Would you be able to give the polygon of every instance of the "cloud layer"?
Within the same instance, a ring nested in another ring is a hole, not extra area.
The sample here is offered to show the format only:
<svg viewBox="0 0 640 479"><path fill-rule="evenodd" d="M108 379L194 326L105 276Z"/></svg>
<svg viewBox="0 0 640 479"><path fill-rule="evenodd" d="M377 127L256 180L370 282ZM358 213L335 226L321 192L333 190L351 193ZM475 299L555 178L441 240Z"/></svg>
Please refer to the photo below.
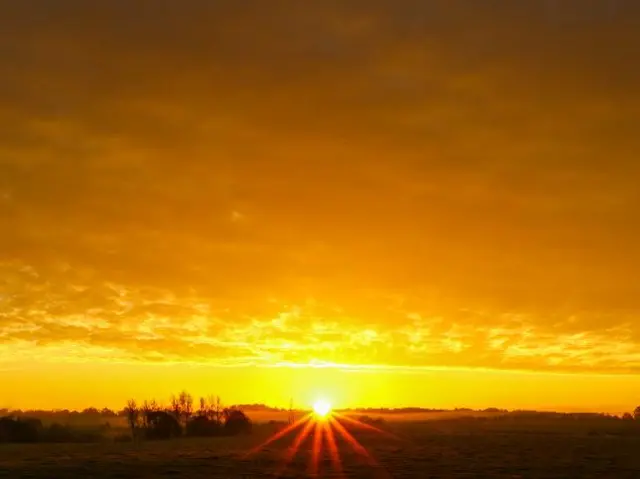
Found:
<svg viewBox="0 0 640 479"><path fill-rule="evenodd" d="M172 3L115 1L99 6L69 0L45 7L22 1L0 7L9 28L0 33L0 319L0 362L85 361L206 362L219 365L329 363L394 367L469 367L637 373L640 369L639 285L640 229L637 221L640 138L634 133L640 117L638 50L640 11L635 2L518 2L401 2L313 2L302 5L243 1Z"/></svg>

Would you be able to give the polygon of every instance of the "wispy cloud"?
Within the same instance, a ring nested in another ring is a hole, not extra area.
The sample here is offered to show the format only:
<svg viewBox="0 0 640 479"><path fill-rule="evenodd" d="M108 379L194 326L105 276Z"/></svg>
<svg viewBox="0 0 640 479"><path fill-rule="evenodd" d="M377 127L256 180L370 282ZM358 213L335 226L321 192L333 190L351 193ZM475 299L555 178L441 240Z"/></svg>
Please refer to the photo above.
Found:
<svg viewBox="0 0 640 479"><path fill-rule="evenodd" d="M581 329L580 315L570 318L571 330L547 323L532 314L491 314L487 312L450 311L440 314L399 311L391 303L386 311L365 312L354 309L324 305L315 299L296 304L264 299L247 305L204 297L177 295L169 290L139 290L109 283L99 286L57 285L52 282L38 283L41 277L32 267L14 263L3 266L3 271L15 274L13 282L5 282L5 286L20 287L26 294L26 298L15 293L3 294L0 333L2 347L0 361L4 363L96 361L199 363L224 366L289 364L293 365L333 364L353 367L422 368L447 366L562 371L630 372L640 370L637 338L631 322L595 329Z"/></svg>

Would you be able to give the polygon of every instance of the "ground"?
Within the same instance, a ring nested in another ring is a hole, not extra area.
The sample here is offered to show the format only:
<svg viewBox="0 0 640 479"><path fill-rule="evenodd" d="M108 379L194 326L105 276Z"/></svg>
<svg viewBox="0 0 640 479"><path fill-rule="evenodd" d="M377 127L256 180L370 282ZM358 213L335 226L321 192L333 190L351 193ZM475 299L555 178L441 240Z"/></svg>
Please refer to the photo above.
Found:
<svg viewBox="0 0 640 479"><path fill-rule="evenodd" d="M393 438L375 433L352 431L374 459L370 460L354 451L346 442L338 442L345 478L546 478L596 478L635 479L640 477L640 435L617 428L611 433L593 429L588 425L572 424L568 422L531 425L505 422L404 421L396 423L387 423L385 427L399 437ZM264 425L251 436L205 439L180 439L163 442L91 444L70 444L0 445L0 477L60 478L83 477L118 478L159 477L229 478L292 477L309 477L312 440L304 443L291 463L285 468L285 460L291 440L279 441L248 457L244 457L247 451L267 437L273 431ZM319 461L318 477L338 477L325 448Z"/></svg>

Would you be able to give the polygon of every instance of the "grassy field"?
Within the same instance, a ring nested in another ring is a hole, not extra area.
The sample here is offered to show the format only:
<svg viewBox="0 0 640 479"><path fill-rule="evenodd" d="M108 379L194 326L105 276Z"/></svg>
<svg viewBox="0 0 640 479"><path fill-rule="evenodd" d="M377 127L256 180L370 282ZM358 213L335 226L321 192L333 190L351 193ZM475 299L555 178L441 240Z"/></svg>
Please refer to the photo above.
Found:
<svg viewBox="0 0 640 479"><path fill-rule="evenodd" d="M619 422L610 427L596 427L587 421L544 421L539 419L506 421L480 421L472 419L409 420L405 416L402 421L388 421L384 428L398 436L393 438L373 432L349 429L375 460L368 459L344 441L337 441L345 478L558 478L596 478L635 479L640 477L640 437L636 425L627 426ZM251 436L203 439L184 439L139 443L0 445L0 477L62 478L81 477L128 478L139 477L203 477L212 478L309 477L313 439L304 442L293 459L286 467L286 459L293 437L277 441L258 453L245 457L246 452L272 434L275 426L260 425ZM325 445L318 462L318 477L338 477Z"/></svg>

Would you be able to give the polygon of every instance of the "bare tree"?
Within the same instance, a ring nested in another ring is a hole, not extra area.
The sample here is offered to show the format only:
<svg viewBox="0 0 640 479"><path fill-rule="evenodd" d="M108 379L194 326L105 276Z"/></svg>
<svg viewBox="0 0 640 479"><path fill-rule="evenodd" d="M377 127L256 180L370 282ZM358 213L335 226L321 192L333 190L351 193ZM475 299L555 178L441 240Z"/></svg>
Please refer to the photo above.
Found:
<svg viewBox="0 0 640 479"><path fill-rule="evenodd" d="M172 395L171 400L171 404L170 408L175 418L179 421L180 419L182 410L180 401L179 400L175 395Z"/></svg>
<svg viewBox="0 0 640 479"><path fill-rule="evenodd" d="M202 417L208 417L208 405L206 400L204 397L200 397L199 400L199 406L198 415Z"/></svg>
<svg viewBox="0 0 640 479"><path fill-rule="evenodd" d="M132 437L135 438L136 434L135 434L139 416L140 412L134 399L129 399L127 402L127 406L125 407L125 411L127 418L128 423L132 433Z"/></svg>
<svg viewBox="0 0 640 479"><path fill-rule="evenodd" d="M179 401L184 423L186 425L193 413L193 398L190 394L185 391L182 391L179 396Z"/></svg>
<svg viewBox="0 0 640 479"><path fill-rule="evenodd" d="M142 424L144 428L149 428L149 419L153 411L155 411L155 400L149 401L145 400L140 408Z"/></svg>
<svg viewBox="0 0 640 479"><path fill-rule="evenodd" d="M215 418L216 423L220 425L222 422L222 418L224 409L220 396L215 396L215 401L213 397L211 402L212 406L212 413L214 420Z"/></svg>
<svg viewBox="0 0 640 479"><path fill-rule="evenodd" d="M215 395L210 395L206 398L207 404L207 412L206 410L207 415L206 417L211 420L214 418Z"/></svg>

